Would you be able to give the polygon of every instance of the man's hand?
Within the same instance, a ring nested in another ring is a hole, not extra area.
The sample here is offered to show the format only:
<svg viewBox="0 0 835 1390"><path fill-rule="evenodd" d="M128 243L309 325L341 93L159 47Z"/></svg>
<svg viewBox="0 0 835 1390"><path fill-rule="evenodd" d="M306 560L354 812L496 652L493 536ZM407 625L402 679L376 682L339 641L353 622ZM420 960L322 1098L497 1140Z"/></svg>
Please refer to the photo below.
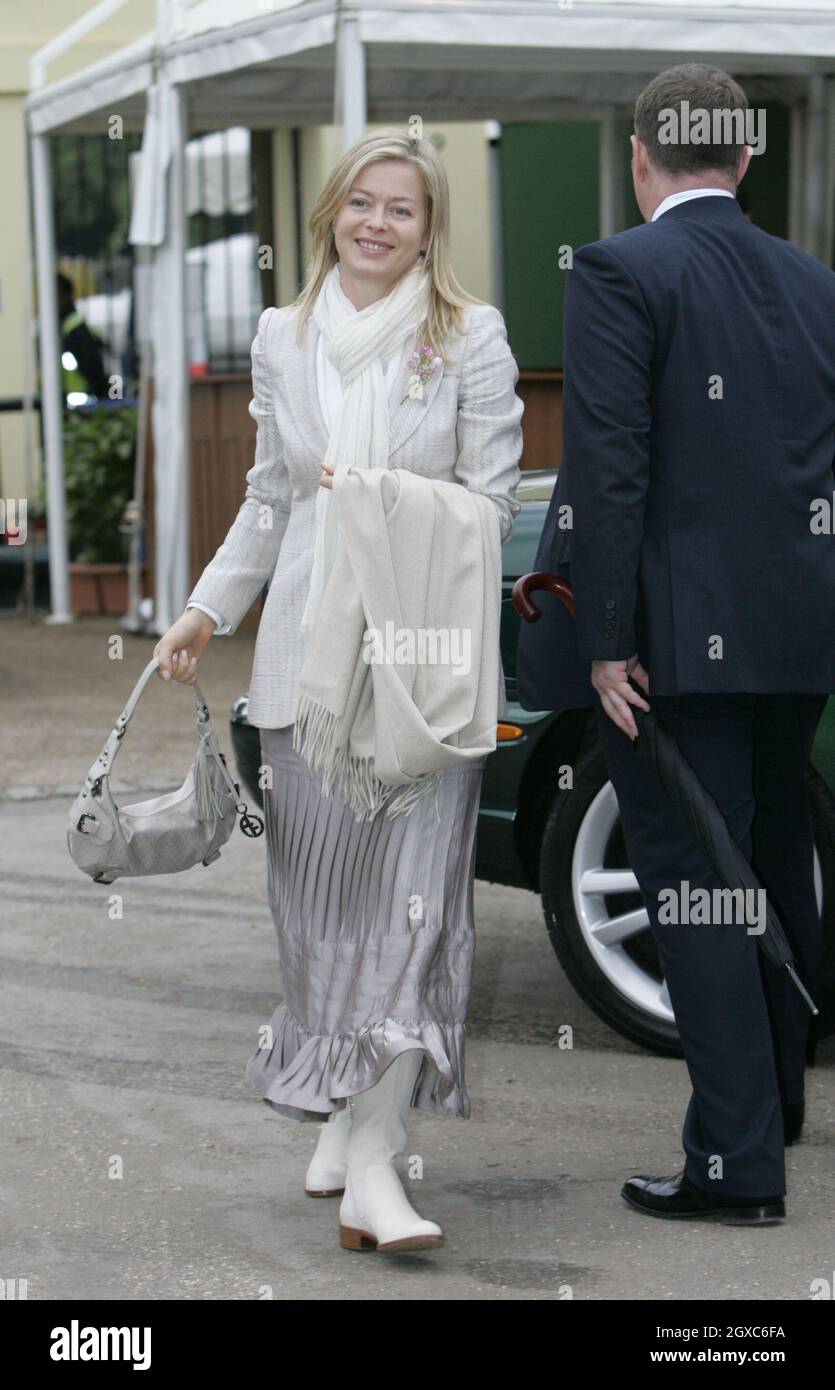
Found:
<svg viewBox="0 0 835 1390"><path fill-rule="evenodd" d="M591 680L600 697L603 709L618 727L634 740L638 733L634 718L629 706L633 705L649 712L650 706L630 686L626 676L630 676L649 694L649 678L635 654L627 660L609 661L595 659L592 663Z"/></svg>

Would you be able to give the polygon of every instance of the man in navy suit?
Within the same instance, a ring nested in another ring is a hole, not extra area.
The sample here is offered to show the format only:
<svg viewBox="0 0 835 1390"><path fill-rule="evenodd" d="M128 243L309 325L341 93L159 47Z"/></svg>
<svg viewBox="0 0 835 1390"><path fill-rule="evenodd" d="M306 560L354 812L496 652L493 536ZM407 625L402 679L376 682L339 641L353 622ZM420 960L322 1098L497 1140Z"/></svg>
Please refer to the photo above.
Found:
<svg viewBox="0 0 835 1390"><path fill-rule="evenodd" d="M617 794L628 854L650 916L693 1087L683 1129L684 1170L673 1177L632 1177L621 1193L632 1206L656 1216L766 1225L785 1217L784 1144L798 1138L802 1127L808 1013L787 978L764 959L748 926L721 902L704 925L694 923L684 898L720 882L631 741L637 734L633 706L648 707L626 679L634 677L721 809L738 844L757 869L793 945L801 974L813 993L823 945L813 883L812 832L805 788L805 760L835 675L835 274L818 260L747 221L734 194L753 154L747 99L736 81L715 67L687 63L656 76L636 102L631 173L644 224L575 251L565 298L564 458L534 567L571 578L577 621L554 617L550 644L521 635L519 672L522 703L533 710L583 702L593 705L608 769ZM712 113L707 144L688 139L693 112Z"/></svg>

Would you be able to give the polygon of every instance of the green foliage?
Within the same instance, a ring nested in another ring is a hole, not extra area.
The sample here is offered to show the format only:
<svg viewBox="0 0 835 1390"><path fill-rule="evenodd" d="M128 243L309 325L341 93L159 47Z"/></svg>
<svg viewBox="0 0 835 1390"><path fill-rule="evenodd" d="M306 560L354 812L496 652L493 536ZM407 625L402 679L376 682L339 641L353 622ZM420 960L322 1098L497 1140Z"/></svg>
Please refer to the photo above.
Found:
<svg viewBox="0 0 835 1390"><path fill-rule="evenodd" d="M56 238L59 254L66 257L84 257L104 260L124 254L130 215L128 155L141 146L141 134L125 132L122 139L111 139L107 134L54 136L50 139L55 196Z"/></svg>
<svg viewBox="0 0 835 1390"><path fill-rule="evenodd" d="M119 530L126 505L133 495L137 418L136 407L116 408L99 407L83 413L70 411L65 417L64 434L65 473L70 559L88 563L125 562L127 555L127 536Z"/></svg>

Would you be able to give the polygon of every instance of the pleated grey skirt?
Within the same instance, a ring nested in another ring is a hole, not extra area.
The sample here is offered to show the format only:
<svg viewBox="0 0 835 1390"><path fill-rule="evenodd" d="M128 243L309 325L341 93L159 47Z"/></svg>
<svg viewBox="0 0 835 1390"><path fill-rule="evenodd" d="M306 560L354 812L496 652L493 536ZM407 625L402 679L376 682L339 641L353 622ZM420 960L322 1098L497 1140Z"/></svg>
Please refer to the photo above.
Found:
<svg viewBox="0 0 835 1390"><path fill-rule="evenodd" d="M485 758L444 771L436 792L429 791L408 814L388 818L384 810L362 823L337 795L322 796L322 779L292 747L293 725L261 731L262 763L272 768L272 787L264 792L269 901L278 941L280 1001L260 1034L259 1046L247 1064L246 1075L273 1109L296 1120L320 1122L347 1097L372 1087L397 1055L416 1046L425 1052L411 1104L428 1113L467 1119L471 1106L464 1075L465 1027L475 943L473 901L476 823Z"/></svg>

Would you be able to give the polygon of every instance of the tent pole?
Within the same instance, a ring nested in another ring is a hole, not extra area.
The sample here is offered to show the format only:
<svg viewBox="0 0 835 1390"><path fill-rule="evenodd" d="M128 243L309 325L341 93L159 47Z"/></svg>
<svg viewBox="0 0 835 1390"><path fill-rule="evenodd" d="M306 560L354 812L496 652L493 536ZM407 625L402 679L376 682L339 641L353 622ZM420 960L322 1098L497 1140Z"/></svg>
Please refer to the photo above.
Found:
<svg viewBox="0 0 835 1390"><path fill-rule="evenodd" d="M50 153L47 135L33 133L30 137L36 271L37 276L41 393L47 496L47 530L51 612L47 622L64 623L73 621L69 603L68 549L63 446L63 402L60 369L61 346L59 332L56 277L57 267L50 179Z"/></svg>
<svg viewBox="0 0 835 1390"><path fill-rule="evenodd" d="M489 119L485 124L485 136L487 143L487 164L489 207L489 232L490 236L492 283L491 301L504 315L505 309L505 281L504 226L502 196L501 123Z"/></svg>
<svg viewBox="0 0 835 1390"><path fill-rule="evenodd" d="M167 222L165 238L154 254L152 335L153 339L154 398L153 406L155 579L154 630L162 635L181 613L190 591L189 496L189 411L185 310L185 256L187 240L187 224L185 194L185 155L186 101L184 87L170 82L163 71L160 75L161 100L169 103L171 155L167 176Z"/></svg>
<svg viewBox="0 0 835 1390"><path fill-rule="evenodd" d="M172 238L176 251L177 282L180 288L177 306L176 370L177 396L176 404L178 437L182 442L177 464L180 472L181 511L178 518L176 559L174 567L173 600L176 617L183 611L191 587L190 526L190 428L189 409L190 403L186 317L186 253L188 246L188 232L186 151L188 119L187 88L176 84L172 89L176 115L175 136L171 168L171 216Z"/></svg>
<svg viewBox="0 0 835 1390"><path fill-rule="evenodd" d="M830 75L826 80L826 161L823 193L825 228L824 242L822 248L824 261L831 268L835 268L835 76Z"/></svg>
<svg viewBox="0 0 835 1390"><path fill-rule="evenodd" d="M788 239L800 248L805 248L805 202L804 198L805 180L805 107L796 101L790 108L789 169L789 196Z"/></svg>
<svg viewBox="0 0 835 1390"><path fill-rule="evenodd" d="M824 239L826 222L823 199L827 160L826 141L826 104L825 79L822 74L814 74L809 78L807 120L806 167L805 174L806 200L805 248L820 259L825 259Z"/></svg>
<svg viewBox="0 0 835 1390"><path fill-rule="evenodd" d="M33 240L31 199L28 190L32 188L31 153L29 142L24 134L23 152L26 163L26 195L21 200L22 224L23 234L21 244L23 250L21 270L23 317L23 339L22 343L23 373L22 407L23 443L22 453L23 461L24 497L30 498L35 495L40 469L40 438L35 438L36 414L34 399L37 393L37 371L35 361L37 310L35 300L32 255ZM33 546L23 546L24 577L17 603L28 616L33 617L35 610L36 577ZM36 422L40 427L40 411Z"/></svg>
<svg viewBox="0 0 835 1390"><path fill-rule="evenodd" d="M126 5L127 0L99 0L99 2L62 30L51 40L35 52L30 59L30 89L35 90L47 84L46 71L48 63L57 57L61 56L79 40L87 35Z"/></svg>
<svg viewBox="0 0 835 1390"><path fill-rule="evenodd" d="M364 45L359 33L358 15L344 12L340 13L336 50L334 105L334 124L341 127L341 138L343 150L347 149L364 135L367 118L367 104Z"/></svg>
<svg viewBox="0 0 835 1390"><path fill-rule="evenodd" d="M600 221L599 236L603 238L613 235L623 229L625 216L623 165L621 154L621 136L618 107L609 104L602 115L600 134L599 187L600 195Z"/></svg>

